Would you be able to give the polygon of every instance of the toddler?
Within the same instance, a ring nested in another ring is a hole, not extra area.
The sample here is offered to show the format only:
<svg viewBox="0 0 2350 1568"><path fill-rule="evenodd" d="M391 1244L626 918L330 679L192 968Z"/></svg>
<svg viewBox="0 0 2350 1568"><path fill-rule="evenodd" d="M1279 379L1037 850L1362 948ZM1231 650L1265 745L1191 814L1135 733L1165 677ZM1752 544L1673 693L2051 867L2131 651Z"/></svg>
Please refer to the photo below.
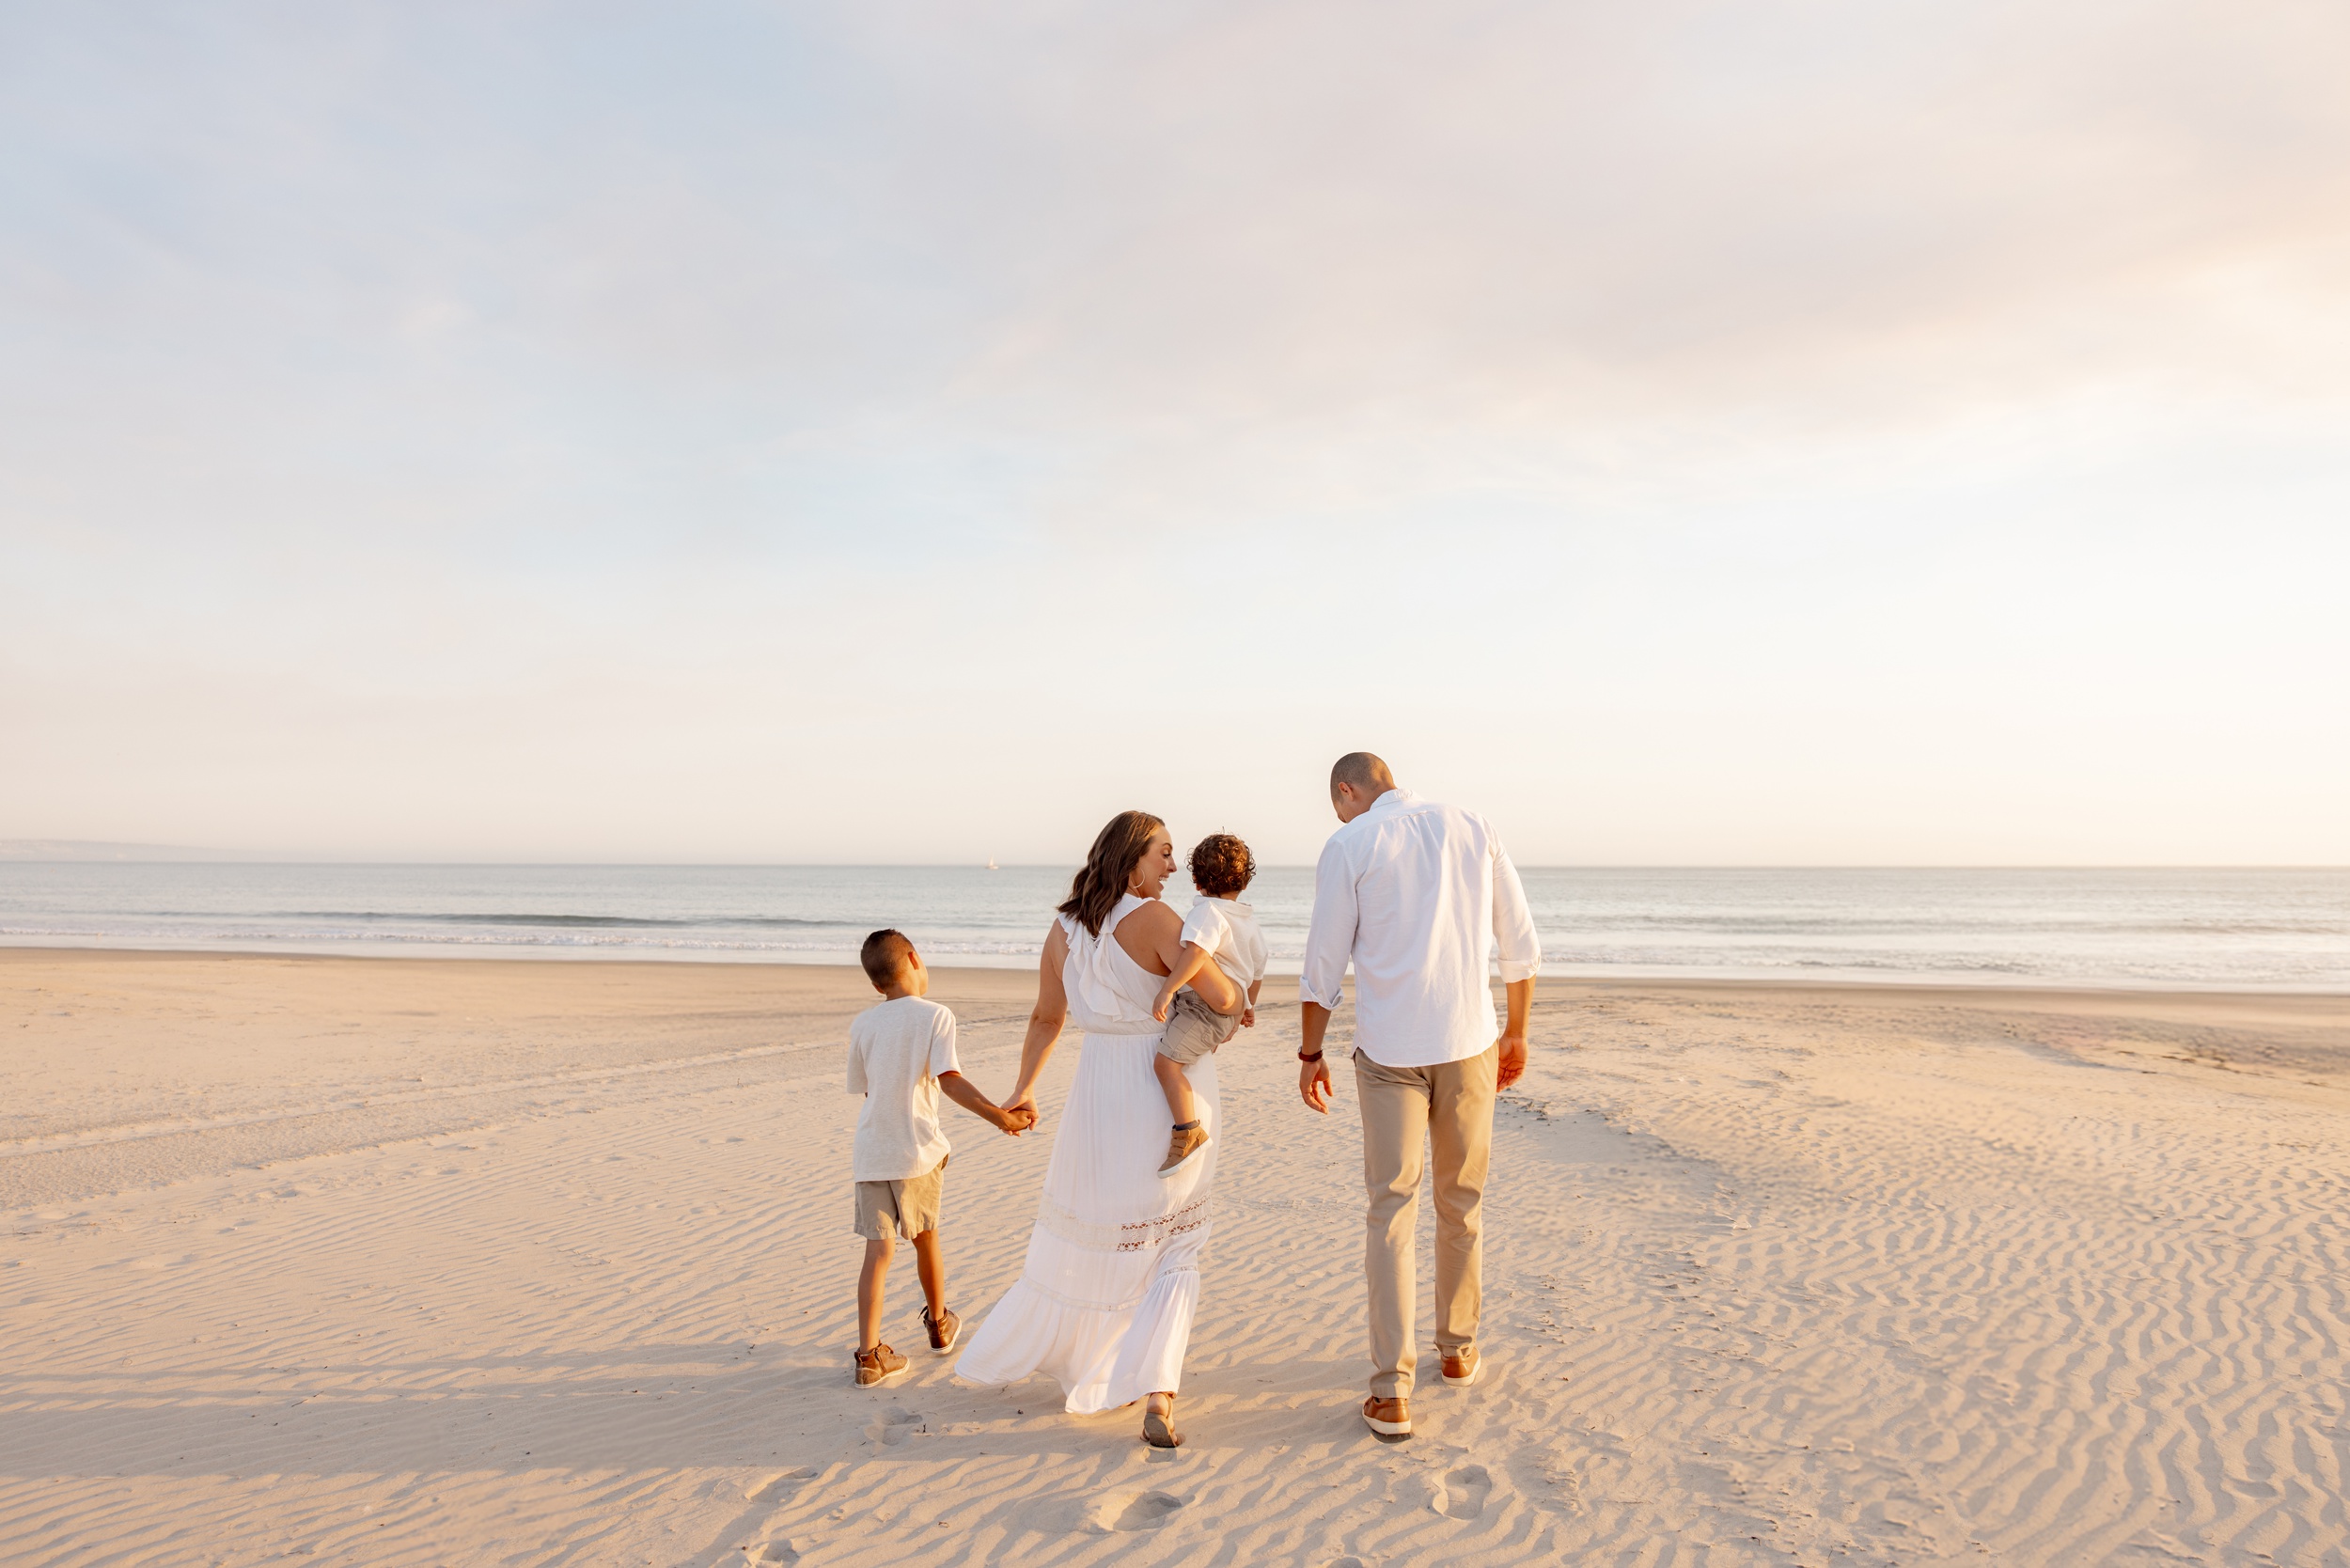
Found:
<svg viewBox="0 0 2350 1568"><path fill-rule="evenodd" d="M1242 839L1218 833L1202 839L1189 854L1188 870L1195 887L1202 896L1183 922L1182 961L1164 981L1154 1005L1154 1017L1168 1024L1152 1062L1174 1121L1167 1153L1158 1174L1168 1177L1207 1146L1209 1138L1198 1119L1186 1068L1254 1023L1254 1007L1266 967L1266 947L1250 906L1236 900L1253 879L1256 868L1252 854ZM1186 984L1212 960L1241 992L1240 1005L1230 1013L1218 1013Z"/></svg>

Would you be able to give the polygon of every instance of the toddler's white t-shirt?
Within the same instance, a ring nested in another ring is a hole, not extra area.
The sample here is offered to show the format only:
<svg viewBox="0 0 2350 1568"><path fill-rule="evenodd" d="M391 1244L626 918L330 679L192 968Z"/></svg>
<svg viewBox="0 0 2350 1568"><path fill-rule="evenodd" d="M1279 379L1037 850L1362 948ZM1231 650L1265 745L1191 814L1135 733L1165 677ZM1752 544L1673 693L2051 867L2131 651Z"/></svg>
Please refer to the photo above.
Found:
<svg viewBox="0 0 2350 1568"><path fill-rule="evenodd" d="M1193 907L1183 925L1182 940L1207 950L1226 975L1245 990L1263 978L1268 964L1266 945L1251 905L1229 900L1203 896Z"/></svg>
<svg viewBox="0 0 2350 1568"><path fill-rule="evenodd" d="M947 1157L951 1148L940 1123L941 1074L960 1071L955 1017L948 1009L925 997L904 996L883 1001L853 1019L847 1075L848 1091L866 1095L854 1136L853 1165L854 1181L897 1181L925 1174Z"/></svg>

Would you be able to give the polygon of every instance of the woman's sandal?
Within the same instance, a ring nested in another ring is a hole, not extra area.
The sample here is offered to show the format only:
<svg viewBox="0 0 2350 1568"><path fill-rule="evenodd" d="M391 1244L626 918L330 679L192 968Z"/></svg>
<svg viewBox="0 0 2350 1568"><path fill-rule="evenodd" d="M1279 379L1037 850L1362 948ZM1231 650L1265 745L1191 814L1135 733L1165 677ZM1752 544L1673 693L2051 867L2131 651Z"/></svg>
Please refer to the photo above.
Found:
<svg viewBox="0 0 2350 1568"><path fill-rule="evenodd" d="M1167 1411L1162 1413L1151 1407L1147 1400L1142 1431L1143 1439L1155 1449L1171 1450L1180 1447L1183 1440L1182 1435L1174 1431L1171 1424L1173 1400L1170 1396Z"/></svg>

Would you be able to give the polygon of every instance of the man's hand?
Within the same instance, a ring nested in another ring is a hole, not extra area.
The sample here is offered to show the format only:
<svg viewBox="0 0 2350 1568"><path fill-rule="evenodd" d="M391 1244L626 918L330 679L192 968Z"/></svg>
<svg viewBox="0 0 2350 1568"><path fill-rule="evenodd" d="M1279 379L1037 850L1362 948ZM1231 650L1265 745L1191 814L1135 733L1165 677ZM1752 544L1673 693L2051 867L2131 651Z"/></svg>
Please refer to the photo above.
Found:
<svg viewBox="0 0 2350 1568"><path fill-rule="evenodd" d="M1015 1137L1035 1125L1038 1119L1037 1111L1030 1105L1018 1105L1004 1108L1002 1114L1001 1130L1008 1135Z"/></svg>
<svg viewBox="0 0 2350 1568"><path fill-rule="evenodd" d="M1528 1042L1523 1034L1502 1036L1498 1042L1497 1089L1508 1089L1517 1082L1525 1071L1528 1061Z"/></svg>
<svg viewBox="0 0 2350 1568"><path fill-rule="evenodd" d="M1326 1114L1331 1095L1331 1081L1326 1057L1300 1062L1299 1090L1306 1105L1318 1114Z"/></svg>
<svg viewBox="0 0 2350 1568"><path fill-rule="evenodd" d="M1499 1051L1496 1088L1507 1089L1518 1081L1526 1069L1528 1058L1528 1027L1536 981L1530 977L1506 983L1507 1015L1502 1033L1497 1042Z"/></svg>

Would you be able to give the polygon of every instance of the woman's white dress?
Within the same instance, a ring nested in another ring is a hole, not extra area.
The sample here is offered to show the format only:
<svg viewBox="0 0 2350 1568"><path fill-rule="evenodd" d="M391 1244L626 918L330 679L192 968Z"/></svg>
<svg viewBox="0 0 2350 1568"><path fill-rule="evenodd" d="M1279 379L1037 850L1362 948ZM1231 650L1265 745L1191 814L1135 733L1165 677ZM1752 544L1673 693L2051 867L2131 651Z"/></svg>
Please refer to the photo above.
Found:
<svg viewBox="0 0 2350 1568"><path fill-rule="evenodd" d="M1078 1065L1058 1132L1023 1275L976 1330L955 1371L964 1378L989 1385L1015 1382L1042 1371L1060 1383L1070 1413L1109 1410L1154 1391L1178 1389L1199 1291L1198 1266L1210 1234L1215 1142L1167 1179L1158 1176L1173 1121L1151 1061L1165 1027L1151 1016L1161 980L1126 954L1112 933L1145 899L1122 897L1097 938L1066 915L1060 921L1069 948L1063 977L1073 1027L1081 1032ZM1215 1064L1211 1055L1188 1069L1200 1118L1213 1141L1220 1128Z"/></svg>

